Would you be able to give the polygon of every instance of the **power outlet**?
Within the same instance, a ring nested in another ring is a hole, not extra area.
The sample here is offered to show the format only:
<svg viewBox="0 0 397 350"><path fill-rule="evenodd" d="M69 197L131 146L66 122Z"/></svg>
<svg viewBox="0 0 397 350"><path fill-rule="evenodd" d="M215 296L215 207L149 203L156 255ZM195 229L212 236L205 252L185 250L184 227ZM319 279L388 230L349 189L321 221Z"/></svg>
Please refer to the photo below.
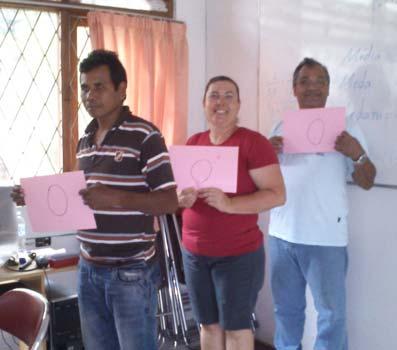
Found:
<svg viewBox="0 0 397 350"><path fill-rule="evenodd" d="M42 237L38 238L35 238L35 246L38 247L43 247L50 246L51 244L51 237Z"/></svg>

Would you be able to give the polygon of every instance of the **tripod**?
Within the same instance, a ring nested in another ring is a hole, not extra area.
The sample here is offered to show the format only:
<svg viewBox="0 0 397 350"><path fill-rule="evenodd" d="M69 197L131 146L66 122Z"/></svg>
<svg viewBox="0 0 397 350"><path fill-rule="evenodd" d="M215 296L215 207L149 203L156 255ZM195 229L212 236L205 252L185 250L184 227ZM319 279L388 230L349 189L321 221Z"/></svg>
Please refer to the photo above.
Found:
<svg viewBox="0 0 397 350"><path fill-rule="evenodd" d="M162 284L158 292L159 342L163 343L167 340L171 340L175 347L182 344L192 349L199 349L199 329L191 313L190 303L184 282L181 257L181 236L178 218L174 215L163 215L159 217L160 231L160 235L158 245L158 250L162 272Z"/></svg>

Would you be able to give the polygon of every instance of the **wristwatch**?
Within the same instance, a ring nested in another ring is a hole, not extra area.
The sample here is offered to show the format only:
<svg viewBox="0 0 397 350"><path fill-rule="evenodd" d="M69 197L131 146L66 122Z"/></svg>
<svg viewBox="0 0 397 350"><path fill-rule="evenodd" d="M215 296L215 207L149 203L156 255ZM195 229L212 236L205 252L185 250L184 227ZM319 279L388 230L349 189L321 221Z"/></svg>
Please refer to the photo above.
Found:
<svg viewBox="0 0 397 350"><path fill-rule="evenodd" d="M364 153L355 161L353 161L355 165L361 165L365 163L365 162L369 160L369 158L366 153Z"/></svg>

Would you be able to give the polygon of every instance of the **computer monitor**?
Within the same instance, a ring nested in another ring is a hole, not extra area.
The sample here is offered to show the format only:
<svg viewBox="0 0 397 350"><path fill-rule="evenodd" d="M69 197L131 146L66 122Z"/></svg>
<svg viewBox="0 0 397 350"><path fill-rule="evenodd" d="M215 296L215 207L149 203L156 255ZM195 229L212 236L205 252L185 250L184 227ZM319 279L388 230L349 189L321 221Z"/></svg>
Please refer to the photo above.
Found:
<svg viewBox="0 0 397 350"><path fill-rule="evenodd" d="M16 219L16 206L12 200L10 196L12 186L0 186L0 266L9 258L11 254L17 250Z"/></svg>

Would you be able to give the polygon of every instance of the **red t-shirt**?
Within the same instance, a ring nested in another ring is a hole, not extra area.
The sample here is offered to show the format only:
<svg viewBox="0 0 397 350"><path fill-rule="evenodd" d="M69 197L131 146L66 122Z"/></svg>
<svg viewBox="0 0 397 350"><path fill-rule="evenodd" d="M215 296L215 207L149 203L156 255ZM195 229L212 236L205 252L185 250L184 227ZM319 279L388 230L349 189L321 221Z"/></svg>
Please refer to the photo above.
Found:
<svg viewBox="0 0 397 350"><path fill-rule="evenodd" d="M192 207L184 209L182 214L183 222L183 244L186 249L194 254L208 256L232 256L239 255L254 251L262 244L263 235L257 224L258 214L229 214L221 212L207 204L199 198ZM209 138L209 131L196 134L188 140L187 145L212 146L239 146L238 165L237 194L226 194L231 197L237 195L247 194L255 192L257 188L249 174L249 170L263 167L269 165L278 163L278 159L269 141L262 135L254 131L240 127L223 143L219 145L213 145Z"/></svg>

